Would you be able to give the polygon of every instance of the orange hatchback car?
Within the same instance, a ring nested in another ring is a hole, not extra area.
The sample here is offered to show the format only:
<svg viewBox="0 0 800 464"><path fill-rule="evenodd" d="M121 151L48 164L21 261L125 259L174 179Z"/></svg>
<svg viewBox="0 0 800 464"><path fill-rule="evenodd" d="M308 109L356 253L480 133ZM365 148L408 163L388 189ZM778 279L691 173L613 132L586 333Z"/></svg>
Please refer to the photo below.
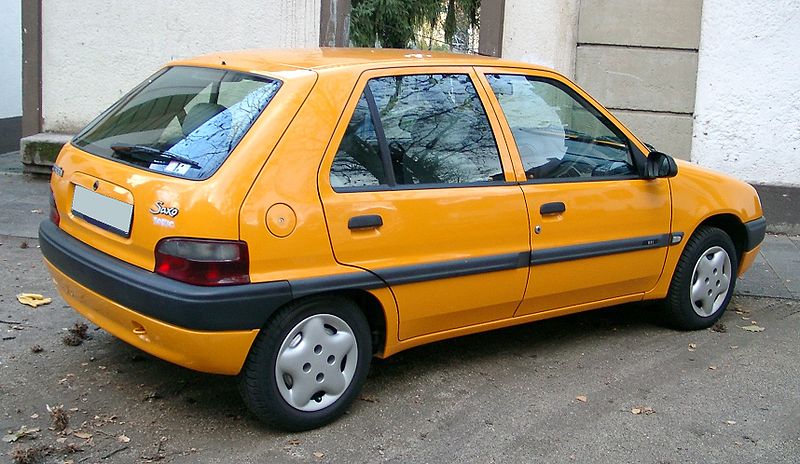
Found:
<svg viewBox="0 0 800 464"><path fill-rule="evenodd" d="M195 370L238 376L244 401L258 418L289 431L318 427L339 417L359 393L373 356L384 357L424 343L627 302L662 299L668 319L679 329L707 328L721 316L732 295L736 279L753 263L766 229L759 198L750 185L649 150L606 109L562 75L548 69L493 58L403 50L317 49L305 50L225 52L170 63L111 106L64 147L53 169L51 215L40 227L41 248L61 295L82 315L119 338L155 356Z"/></svg>

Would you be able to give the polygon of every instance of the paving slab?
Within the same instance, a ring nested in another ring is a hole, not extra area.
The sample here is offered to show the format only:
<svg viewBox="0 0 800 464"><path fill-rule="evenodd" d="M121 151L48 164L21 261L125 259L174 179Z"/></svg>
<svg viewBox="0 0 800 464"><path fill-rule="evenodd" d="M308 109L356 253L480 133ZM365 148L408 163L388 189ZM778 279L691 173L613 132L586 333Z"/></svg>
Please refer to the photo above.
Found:
<svg viewBox="0 0 800 464"><path fill-rule="evenodd" d="M792 294L783 283L780 275L773 270L762 252L757 257L751 268L747 272L746 274L737 281L735 291L736 294L752 296L765 296L779 298L793 298Z"/></svg>
<svg viewBox="0 0 800 464"><path fill-rule="evenodd" d="M48 198L49 186L47 177L4 172L0 172L0 198L2 198L2 213L0 223L0 235L6 235L27 238L36 238L38 234L38 227L40 222L47 217L49 210L49 203Z"/></svg>

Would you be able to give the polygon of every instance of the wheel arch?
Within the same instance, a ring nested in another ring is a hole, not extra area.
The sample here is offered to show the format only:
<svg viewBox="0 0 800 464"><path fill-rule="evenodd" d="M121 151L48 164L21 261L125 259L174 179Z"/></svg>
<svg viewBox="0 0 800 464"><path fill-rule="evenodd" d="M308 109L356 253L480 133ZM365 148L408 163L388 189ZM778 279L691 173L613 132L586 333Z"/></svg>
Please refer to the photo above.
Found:
<svg viewBox="0 0 800 464"><path fill-rule="evenodd" d="M386 342L387 324L386 316L384 312L384 307L376 296L366 290L354 288L352 289L347 289L315 293L303 295L288 301L275 310L273 314L278 312L284 307L288 305L311 299L319 299L329 297L342 297L353 301L360 309L367 320L370 329L373 355L381 355L384 351ZM262 330L268 329L274 317L270 316L260 329Z"/></svg>
<svg viewBox="0 0 800 464"><path fill-rule="evenodd" d="M693 234L703 226L709 226L718 228L725 232L731 239L735 248L737 256L737 262L741 263L744 254L746 250L747 242L747 231L745 225L736 215L728 213L719 213L711 216L703 220L694 230Z"/></svg>

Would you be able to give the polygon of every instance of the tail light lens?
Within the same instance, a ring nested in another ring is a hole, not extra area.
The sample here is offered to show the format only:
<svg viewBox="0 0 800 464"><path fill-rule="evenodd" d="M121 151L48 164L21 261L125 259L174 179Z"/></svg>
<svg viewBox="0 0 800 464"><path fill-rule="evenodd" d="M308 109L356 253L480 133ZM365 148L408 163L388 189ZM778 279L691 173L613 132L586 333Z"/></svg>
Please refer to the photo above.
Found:
<svg viewBox="0 0 800 464"><path fill-rule="evenodd" d="M196 239L170 238L161 240L157 245L155 255L155 272L166 277L191 284L205 286L215 286L245 284L250 283L249 272L249 255L246 243L239 241L227 241Z"/></svg>
<svg viewBox="0 0 800 464"><path fill-rule="evenodd" d="M57 208L52 188L50 188L49 201L50 206L49 217L54 224L59 225L60 221L60 215Z"/></svg>

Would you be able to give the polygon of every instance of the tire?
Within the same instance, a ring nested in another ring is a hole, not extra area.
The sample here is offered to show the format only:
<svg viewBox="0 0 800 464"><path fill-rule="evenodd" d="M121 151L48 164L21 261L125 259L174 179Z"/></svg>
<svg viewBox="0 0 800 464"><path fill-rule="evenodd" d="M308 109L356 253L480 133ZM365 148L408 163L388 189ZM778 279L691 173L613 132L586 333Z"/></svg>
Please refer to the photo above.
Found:
<svg viewBox="0 0 800 464"><path fill-rule="evenodd" d="M685 330L697 330L710 327L722 316L733 294L738 268L738 258L732 240L722 229L702 225L690 238L677 264L665 303L665 311L668 323L676 329Z"/></svg>
<svg viewBox="0 0 800 464"><path fill-rule="evenodd" d="M255 340L239 378L240 393L249 410L262 421L273 427L289 431L302 431L319 427L335 420L344 413L359 393L367 376L372 355L372 345L369 325L360 308L349 299L334 296L310 298L291 303L276 313Z"/></svg>

